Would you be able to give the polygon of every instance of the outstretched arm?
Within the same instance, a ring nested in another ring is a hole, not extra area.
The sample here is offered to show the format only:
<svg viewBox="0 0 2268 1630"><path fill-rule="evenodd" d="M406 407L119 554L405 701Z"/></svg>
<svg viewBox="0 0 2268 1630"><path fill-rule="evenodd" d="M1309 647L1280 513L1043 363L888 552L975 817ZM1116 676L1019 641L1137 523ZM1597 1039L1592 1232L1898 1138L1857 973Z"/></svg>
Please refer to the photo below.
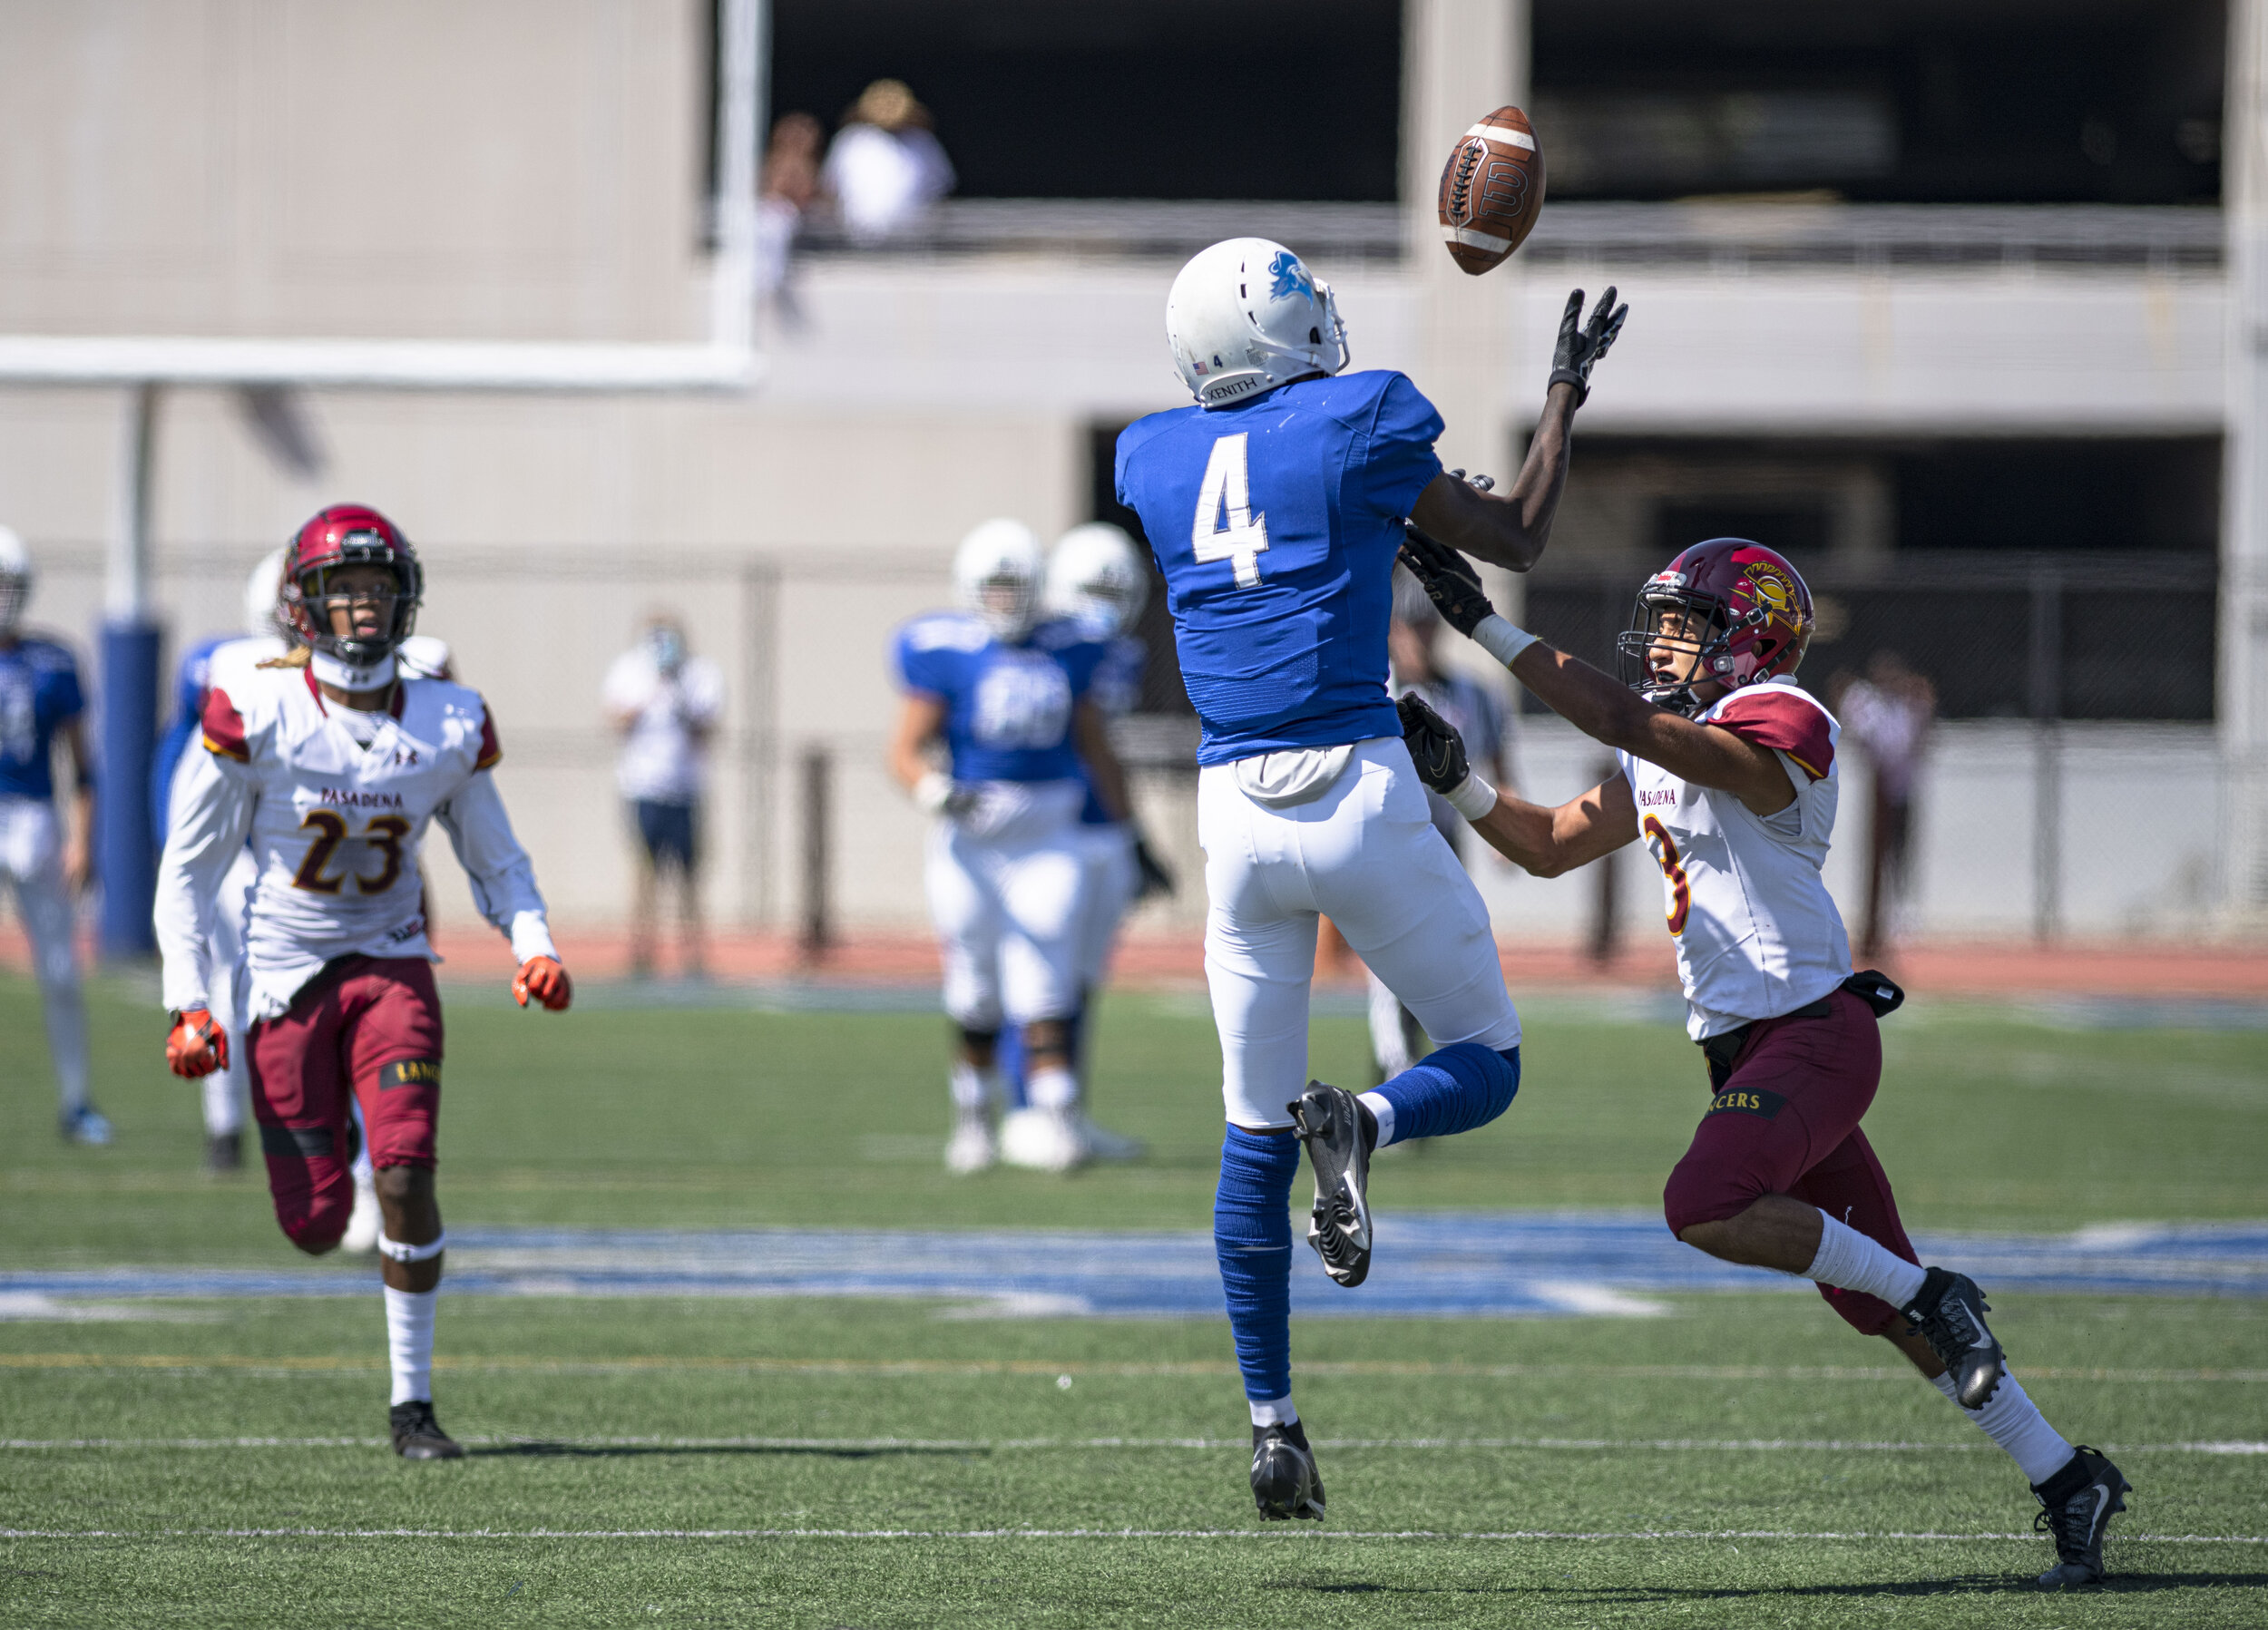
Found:
<svg viewBox="0 0 2268 1630"><path fill-rule="evenodd" d="M1573 801L1555 808L1532 804L1495 788L1471 769L1465 746L1458 731L1413 691L1398 699L1404 742L1422 781L1450 802L1494 849L1535 875L1552 877L1588 863L1632 840L1637 835L1636 807L1627 778L1618 776Z"/></svg>
<svg viewBox="0 0 2268 1630"><path fill-rule="evenodd" d="M1776 754L1717 726L1699 723L1652 703L1594 667L1553 648L1494 613L1471 567L1452 551L1413 529L1400 554L1449 622L1505 663L1516 678L1548 707L1595 739L1658 766L1696 785L1733 793L1754 813L1769 815L1794 801L1795 788Z"/></svg>
<svg viewBox="0 0 2268 1630"><path fill-rule="evenodd" d="M1462 478L1461 473L1446 473L1427 484L1412 506L1409 520L1423 531L1487 562L1516 571L1527 571L1543 553L1566 478L1573 415L1587 398L1590 371L1613 344L1628 316L1628 305L1617 307L1617 289L1608 288L1588 322L1582 320L1583 290L1573 290L1562 315L1545 406L1520 473L1510 489L1501 494Z"/></svg>

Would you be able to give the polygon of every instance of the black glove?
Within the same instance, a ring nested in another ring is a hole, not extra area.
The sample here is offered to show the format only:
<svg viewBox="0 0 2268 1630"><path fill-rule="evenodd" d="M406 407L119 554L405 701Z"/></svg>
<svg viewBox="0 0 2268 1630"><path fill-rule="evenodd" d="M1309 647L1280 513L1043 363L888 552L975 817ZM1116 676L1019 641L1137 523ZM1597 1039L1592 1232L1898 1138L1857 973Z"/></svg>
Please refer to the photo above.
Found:
<svg viewBox="0 0 2268 1630"><path fill-rule="evenodd" d="M1617 288L1609 285L1587 323L1582 323L1583 289L1571 291L1560 322L1549 386L1569 383L1577 387L1579 406L1588 398L1589 375L1596 363L1607 354L1621 329L1629 309L1627 304L1616 307Z"/></svg>
<svg viewBox="0 0 2268 1630"><path fill-rule="evenodd" d="M1466 749L1460 734L1415 692L1405 692L1396 702L1403 729L1403 740L1422 780L1435 792L1447 795L1466 781L1471 773Z"/></svg>
<svg viewBox="0 0 2268 1630"><path fill-rule="evenodd" d="M1148 845L1145 838L1138 834L1134 840L1134 857L1140 875L1136 896L1137 903L1158 895L1172 895L1178 887L1176 876L1158 860Z"/></svg>
<svg viewBox="0 0 2268 1630"><path fill-rule="evenodd" d="M1398 557L1422 585L1444 620L1461 633L1471 636L1481 621L1495 613L1474 568L1457 551L1435 541L1411 523L1404 522L1404 542Z"/></svg>

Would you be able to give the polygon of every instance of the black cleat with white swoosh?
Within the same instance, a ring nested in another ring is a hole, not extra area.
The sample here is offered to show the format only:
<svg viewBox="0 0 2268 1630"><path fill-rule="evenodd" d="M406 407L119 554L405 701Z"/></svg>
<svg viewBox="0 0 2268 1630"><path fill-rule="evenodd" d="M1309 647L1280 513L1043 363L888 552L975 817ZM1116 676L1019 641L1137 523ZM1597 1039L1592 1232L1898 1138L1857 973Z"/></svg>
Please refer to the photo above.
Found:
<svg viewBox="0 0 2268 1630"><path fill-rule="evenodd" d="M1326 1500L1314 1456L1300 1421L1253 1427L1253 1454L1250 1484L1259 1514L1265 1520L1323 1520Z"/></svg>
<svg viewBox="0 0 2268 1630"><path fill-rule="evenodd" d="M1976 1284L1965 1275L1937 1267L1927 1268L1923 1288L1911 1303L1899 1310L1953 1376L1960 1407L1972 1410L1980 1409L1994 1396L2005 1370L2005 1352L1981 1318L1989 1306Z"/></svg>
<svg viewBox="0 0 2268 1630"><path fill-rule="evenodd" d="M2040 1586L2056 1589L2099 1584L2106 1578L2101 1549L2109 1518L2126 1508L2123 1496L2133 1489L2116 1466L2097 1449L2077 1445L2071 1463L2032 1490L2043 1508L2034 1522L2036 1530L2051 1532L2057 1546L2058 1565L2037 1576Z"/></svg>
<svg viewBox="0 0 2268 1630"><path fill-rule="evenodd" d="M1306 1092L1287 1106L1310 1162L1316 1188L1307 1235L1333 1281L1348 1289L1362 1284L1371 1266L1373 1237L1366 1196L1368 1166L1377 1130L1367 1108L1347 1090L1312 1080Z"/></svg>

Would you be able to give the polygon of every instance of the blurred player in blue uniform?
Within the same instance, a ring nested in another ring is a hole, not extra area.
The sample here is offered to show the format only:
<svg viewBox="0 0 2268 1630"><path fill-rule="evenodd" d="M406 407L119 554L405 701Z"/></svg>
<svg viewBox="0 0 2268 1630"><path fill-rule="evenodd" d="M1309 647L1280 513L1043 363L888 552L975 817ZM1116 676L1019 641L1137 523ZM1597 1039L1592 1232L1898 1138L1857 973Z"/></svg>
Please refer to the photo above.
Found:
<svg viewBox="0 0 2268 1630"><path fill-rule="evenodd" d="M1563 316L1547 398L1520 474L1506 493L1443 470L1432 448L1443 422L1408 378L1395 372L1345 372L1351 355L1332 294L1289 249L1262 239L1234 239L1198 253L1178 273L1166 304L1170 354L1196 404L1139 420L1117 444L1116 493L1137 513L1166 581L1183 680L1201 721L1198 834L1207 859L1207 971L1223 1058L1226 1129L1215 1235L1254 1433L1251 1490L1264 1518L1322 1517L1325 1493L1290 1392L1288 1197L1304 1144L1316 1181L1309 1238L1334 1280L1352 1287L1368 1274L1372 1241L1365 1191L1370 1154L1398 1140L1466 1132L1500 1116L1518 1090L1520 1028L1479 893L1433 826L1387 682L1391 581L1405 520L1492 564L1525 571L1541 553L1565 475L1571 419L1622 319L1610 289L1586 325L1579 290ZM1362 1096L1305 1079L1308 998L1321 913L1441 1046L1416 1065Z"/></svg>
<svg viewBox="0 0 2268 1630"><path fill-rule="evenodd" d="M1070 1042L1070 1022L1080 1005L1080 937L1086 872L1075 831L1090 786L1107 814L1122 820L1127 809L1123 776L1108 742L1102 715L1089 693L1102 649L1069 621L1041 620L1043 560L1038 539L1021 522L996 519L974 529L958 549L953 572L963 610L919 617L898 631L894 658L905 697L888 756L891 771L934 822L926 866L927 895L943 950L945 1010L960 1031L951 1084L955 1119L945 1158L953 1172L975 1172L1001 1159L1041 1169L1068 1170L1089 1157ZM1023 1030L1030 1113L1017 1118L1012 1142L995 1134L997 1041L1004 1024ZM942 743L949 763L939 769L928 755Z"/></svg>
<svg viewBox="0 0 2268 1630"><path fill-rule="evenodd" d="M1066 532L1048 555L1042 605L1044 616L1068 621L1100 649L1088 693L1108 719L1132 712L1139 702L1148 651L1132 630L1149 600L1150 571L1122 528L1095 522ZM1080 1000L1071 1020L1070 1048L1084 1104L1090 1083L1089 1007L1104 982L1119 922L1134 903L1153 893L1172 892L1173 878L1151 854L1130 813L1118 819L1105 808L1088 775L1089 791L1073 834L1082 862L1085 892L1080 903L1077 961ZM1003 1143L1020 1144L1026 1106L1022 1031L1012 1027L1002 1033L999 1055L1002 1088L1012 1108L1003 1126ZM1082 1114L1080 1127L1090 1158L1108 1161L1138 1160L1145 1151L1140 1140L1110 1131Z"/></svg>
<svg viewBox="0 0 2268 1630"><path fill-rule="evenodd" d="M89 1057L86 1018L73 943L74 903L89 877L93 790L82 724L84 704L75 659L62 643L21 632L21 619L34 583L29 553L16 532L0 526L0 879L11 892L33 955L59 1092L59 1127L66 1139L95 1147L111 1142L112 1127L88 1099ZM58 830L52 758L59 743L68 758L77 788L67 835Z"/></svg>

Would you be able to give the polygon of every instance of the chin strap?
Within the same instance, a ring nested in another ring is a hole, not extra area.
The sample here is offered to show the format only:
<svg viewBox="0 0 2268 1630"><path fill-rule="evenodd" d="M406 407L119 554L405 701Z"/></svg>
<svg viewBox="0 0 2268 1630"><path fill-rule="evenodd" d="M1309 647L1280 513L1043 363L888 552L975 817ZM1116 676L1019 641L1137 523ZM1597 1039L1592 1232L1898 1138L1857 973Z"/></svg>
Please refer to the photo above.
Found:
<svg viewBox="0 0 2268 1630"><path fill-rule="evenodd" d="M396 655L390 650L371 665L357 667L319 649L311 650L309 660L311 670L318 681L349 692L374 690L391 683L396 676Z"/></svg>

